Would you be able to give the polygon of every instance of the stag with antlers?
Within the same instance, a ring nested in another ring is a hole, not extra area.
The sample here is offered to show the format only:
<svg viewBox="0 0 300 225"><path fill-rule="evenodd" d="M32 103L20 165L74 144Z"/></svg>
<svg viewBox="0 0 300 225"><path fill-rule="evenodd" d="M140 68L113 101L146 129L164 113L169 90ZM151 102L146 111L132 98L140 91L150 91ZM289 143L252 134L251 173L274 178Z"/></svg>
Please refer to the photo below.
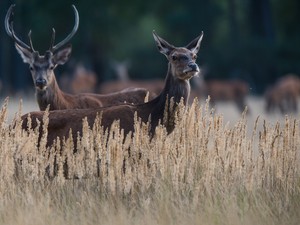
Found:
<svg viewBox="0 0 300 225"><path fill-rule="evenodd" d="M170 44L153 32L154 39L160 52L166 56L169 62L167 75L165 81L165 85L161 93L154 99L146 103L135 105L126 104L95 109L84 109L62 110L49 111L48 137L47 144L51 145L56 138L68 137L71 128L73 137L82 132L82 122L85 117L91 126L95 120L97 115L101 113L101 123L103 127L109 129L114 120L119 120L121 129L126 133L134 130L134 123L135 113L145 124L149 119L150 127L149 132L153 135L156 127L161 120L169 133L173 131L174 127L175 108L181 100L186 104L188 100L190 92L190 85L189 80L199 72L199 68L196 62L197 55L203 35L203 33L185 47L176 47ZM28 118L31 117L33 129L38 125L37 120L42 121L45 112L33 112L22 116L23 124L23 129L27 129L28 122ZM171 99L173 102L174 107L169 107ZM167 119L163 119L167 116Z"/></svg>
<svg viewBox="0 0 300 225"><path fill-rule="evenodd" d="M88 93L83 93L74 95L63 92L59 87L55 77L54 70L58 65L62 65L66 63L70 56L72 48L70 44L68 44L77 31L79 24L79 16L76 7L72 5L73 10L75 14L75 23L72 31L66 38L54 46L55 38L55 28L52 29L52 35L50 47L45 53L44 55L40 55L33 47L30 30L28 34L30 46L19 39L14 32L12 19L13 9L15 5L11 5L6 15L5 22L5 28L8 35L14 40L16 48L25 63L29 64L30 69L34 83L36 92L36 97L40 110L45 110L49 104L51 110L74 109L93 108L126 103L130 103L134 104L143 103L146 95L147 95L147 90L142 88L133 88L110 94L104 95Z"/></svg>

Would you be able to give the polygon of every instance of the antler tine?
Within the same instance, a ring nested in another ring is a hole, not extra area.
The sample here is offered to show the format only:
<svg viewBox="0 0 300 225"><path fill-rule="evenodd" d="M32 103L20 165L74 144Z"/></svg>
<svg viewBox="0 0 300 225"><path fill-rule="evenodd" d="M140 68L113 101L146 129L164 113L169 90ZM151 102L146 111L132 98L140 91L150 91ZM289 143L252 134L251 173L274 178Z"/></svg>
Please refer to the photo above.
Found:
<svg viewBox="0 0 300 225"><path fill-rule="evenodd" d="M34 50L29 46L22 41L16 36L14 31L13 28L13 23L12 21L10 26L11 28L11 32L12 36L11 36L16 43L22 47L32 52L34 52Z"/></svg>
<svg viewBox="0 0 300 225"><path fill-rule="evenodd" d="M55 40L55 30L56 29L52 28L52 35L49 49L50 51L54 48L53 47Z"/></svg>
<svg viewBox="0 0 300 225"><path fill-rule="evenodd" d="M34 51L34 50L18 38L15 34L13 28L13 21L10 22L11 18L11 16L13 13L13 9L15 6L15 4L12 4L8 10L8 11L5 18L5 28L7 33L17 44L26 49L30 51Z"/></svg>
<svg viewBox="0 0 300 225"><path fill-rule="evenodd" d="M35 51L33 47L33 45L31 37L31 29L28 34L29 41L30 43L30 47L33 52Z"/></svg>
<svg viewBox="0 0 300 225"><path fill-rule="evenodd" d="M7 34L11 37L12 37L12 33L10 29L10 20L11 16L13 13L12 14L13 9L15 6L15 4L12 4L8 10L5 18L5 27Z"/></svg>
<svg viewBox="0 0 300 225"><path fill-rule="evenodd" d="M64 40L60 42L56 45L51 48L50 51L54 52L56 51L63 46L74 36L78 29L79 23L79 15L77 10L75 6L73 4L72 7L75 14L75 24L72 31L71 32Z"/></svg>

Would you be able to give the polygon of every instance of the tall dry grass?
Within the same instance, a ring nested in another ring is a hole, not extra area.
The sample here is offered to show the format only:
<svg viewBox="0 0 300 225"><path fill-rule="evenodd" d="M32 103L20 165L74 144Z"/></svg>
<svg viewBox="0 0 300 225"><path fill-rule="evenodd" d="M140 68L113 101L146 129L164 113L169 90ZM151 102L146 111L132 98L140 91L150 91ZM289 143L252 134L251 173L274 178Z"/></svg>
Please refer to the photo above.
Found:
<svg viewBox="0 0 300 225"><path fill-rule="evenodd" d="M77 145L80 149L74 153L72 138L60 140L50 148L46 148L46 132L42 137L38 148L38 129L23 131L20 124L21 106L12 123L7 121L7 102L3 105L0 116L0 223L5 224L300 224L300 182L299 161L300 139L299 120L287 116L283 122L272 124L267 121L256 120L253 131L249 132L247 118L244 114L233 127L224 122L223 116L215 114L209 109L208 104L199 105L196 101L186 109L182 104L176 114L176 129L169 135L162 126L158 127L152 141L147 132L148 128L147 124L141 124L137 118L133 135L126 136L120 131L118 122L114 123L109 134L103 130L99 122L100 117L91 128L84 119L84 127L83 136L78 138ZM47 119L45 115L43 131L46 131ZM77 179L65 179L66 166L68 178L76 177Z"/></svg>

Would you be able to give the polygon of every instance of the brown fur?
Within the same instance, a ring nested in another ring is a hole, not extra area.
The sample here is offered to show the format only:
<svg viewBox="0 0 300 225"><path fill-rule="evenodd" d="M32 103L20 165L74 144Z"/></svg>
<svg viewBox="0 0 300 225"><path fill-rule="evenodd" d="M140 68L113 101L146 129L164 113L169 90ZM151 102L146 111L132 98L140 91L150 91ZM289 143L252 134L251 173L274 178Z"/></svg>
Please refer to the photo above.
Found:
<svg viewBox="0 0 300 225"><path fill-rule="evenodd" d="M210 96L210 101L213 106L216 102L221 101L234 101L238 108L242 113L244 111L246 106L245 99L246 97L249 93L249 87L247 83L243 81L237 80L230 81L214 80L209 80L205 81L205 86L206 94Z"/></svg>
<svg viewBox="0 0 300 225"><path fill-rule="evenodd" d="M50 104L50 111L54 110L69 109L91 108L115 105L116 104L123 104L124 102L134 104L143 103L147 92L145 89L132 89L106 95L100 95L89 93L85 93L74 95L63 92L59 87L55 77L54 70L58 65L62 65L68 61L72 49L71 45L64 47L76 33L79 23L79 16L76 8L72 5L75 15L75 24L73 30L65 39L54 46L55 30L53 29L52 39L49 50L46 51L44 55L40 55L39 52L34 50L31 38L31 32L29 32L29 36L30 46L21 41L14 33L13 24L11 21L11 17L14 6L12 4L7 13L5 20L5 26L7 33L15 42L16 49L21 56L24 62L29 65L36 90L36 97L40 110L45 110Z"/></svg>
<svg viewBox="0 0 300 225"><path fill-rule="evenodd" d="M97 76L93 71L86 69L83 65L79 64L80 65L77 65L71 81L71 92L74 93L78 93L95 92L97 83ZM113 92L108 92L110 93L114 92L112 91Z"/></svg>
<svg viewBox="0 0 300 225"><path fill-rule="evenodd" d="M36 95L39 106L41 110L45 110L49 104L50 106L50 111L54 110L71 109L75 109L94 108L114 105L127 103L134 104L138 104L144 102L145 98L147 94L147 90L142 88L127 89L122 91L104 95L98 94L89 93L71 94L66 93L61 90L60 89L56 81L53 78L53 83L47 87L47 91L37 91Z"/></svg>
<svg viewBox="0 0 300 225"><path fill-rule="evenodd" d="M104 127L109 129L114 120L120 120L120 126L127 133L130 131L134 131L134 116L136 112L143 122L147 122L150 116L150 133L153 134L158 123L164 119L164 114L166 106L170 104L171 97L177 105L183 97L184 102L185 104L188 100L190 89L189 79L191 78L199 72L199 68L195 62L197 53L199 49L202 38L202 35L197 38L184 48L177 48L169 44L157 35L153 33L158 49L169 59L169 65L164 88L159 96L149 102L137 105L131 105L127 104L94 109L55 110L49 112L48 141L48 145L52 144L56 137L60 137L60 138L68 136L70 128L72 128L73 135L75 138L78 132L82 132L82 119L86 117L90 125L92 125L97 115L102 113L102 124ZM174 129L174 114L175 109L168 107L166 113L168 116L168 120L164 123L169 133ZM33 123L33 127L36 127L36 120L42 121L45 112L32 112L30 113ZM28 114L22 116L23 124L23 129L27 129L27 122Z"/></svg>
<svg viewBox="0 0 300 225"><path fill-rule="evenodd" d="M298 111L298 99L300 92L300 78L295 75L291 74L287 74L278 80L273 86L268 88L265 93L266 107L266 111L269 112L273 112L279 109L279 111L283 114L290 112L294 112L294 113Z"/></svg>

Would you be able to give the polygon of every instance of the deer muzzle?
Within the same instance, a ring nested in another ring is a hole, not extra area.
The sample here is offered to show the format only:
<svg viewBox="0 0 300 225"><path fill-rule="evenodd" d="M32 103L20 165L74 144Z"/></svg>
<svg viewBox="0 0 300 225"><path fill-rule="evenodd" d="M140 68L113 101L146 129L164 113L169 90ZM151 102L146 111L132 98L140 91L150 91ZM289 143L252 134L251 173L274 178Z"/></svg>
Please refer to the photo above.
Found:
<svg viewBox="0 0 300 225"><path fill-rule="evenodd" d="M36 79L35 83L36 87L40 89L44 89L46 87L47 81L46 80L42 78L37 78L39 79Z"/></svg>
<svg viewBox="0 0 300 225"><path fill-rule="evenodd" d="M187 74L188 73L193 72L197 73L199 72L199 68L197 64L193 62L192 62L188 63L188 64L186 68L183 72Z"/></svg>

